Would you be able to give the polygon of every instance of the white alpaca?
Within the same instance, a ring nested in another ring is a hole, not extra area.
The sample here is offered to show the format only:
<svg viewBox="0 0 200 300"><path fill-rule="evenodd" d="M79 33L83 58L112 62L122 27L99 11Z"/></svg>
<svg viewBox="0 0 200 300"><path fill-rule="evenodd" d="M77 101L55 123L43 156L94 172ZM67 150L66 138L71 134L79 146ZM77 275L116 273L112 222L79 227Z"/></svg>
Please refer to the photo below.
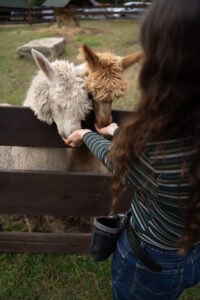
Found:
<svg viewBox="0 0 200 300"><path fill-rule="evenodd" d="M67 61L61 60L57 60L51 63L40 53L36 50L32 50L32 53L40 69L37 75L34 77L26 96L23 106L28 106L33 110L38 119L45 122L50 125L55 122L57 126L58 132L61 136L66 137L75 130L81 128L81 122L91 110L92 104L88 97L88 95L84 80L82 76L84 65L81 65L77 67ZM0 151L0 168L14 169L47 170L64 171L69 170L72 165L72 149L44 148L12 147L3 147L4 151ZM7 159L5 161L5 154Z"/></svg>
<svg viewBox="0 0 200 300"><path fill-rule="evenodd" d="M38 119L45 122L50 125L55 121L60 136L66 137L75 130L81 128L81 119L83 121L92 108L92 103L89 99L87 89L82 75L85 65L75 66L67 61L61 60L57 60L51 63L38 51L32 50L32 53L40 70L33 80L27 93L23 106L27 106L31 108ZM0 147L0 169L39 170L45 170L64 171L69 170L92 171L105 171L105 169L90 152L83 149L73 149L18 147ZM45 219L53 232L64 232L64 227L63 222L58 218L45 216ZM37 217L25 217L30 232L35 229L39 220Z"/></svg>

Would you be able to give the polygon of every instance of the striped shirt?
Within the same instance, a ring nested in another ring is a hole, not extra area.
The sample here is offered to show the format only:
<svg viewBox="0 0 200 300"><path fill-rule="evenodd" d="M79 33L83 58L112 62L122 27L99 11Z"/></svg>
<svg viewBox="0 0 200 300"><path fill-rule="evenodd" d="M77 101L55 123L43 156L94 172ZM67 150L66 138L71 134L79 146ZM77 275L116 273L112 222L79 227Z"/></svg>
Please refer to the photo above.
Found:
<svg viewBox="0 0 200 300"><path fill-rule="evenodd" d="M183 162L192 158L194 143L192 137L188 137L183 140L168 140L161 143L162 147L158 149L158 143L147 143L143 153L133 161L131 154L127 156L127 163L128 169L127 182L134 190L131 206L131 223L134 231L140 239L154 246L169 250L177 250L176 241L183 231L185 222L186 211L190 196L190 186L189 179L187 175L181 180L181 175ZM94 132L89 132L84 135L83 140L86 145L93 154L112 172L112 167L107 160L107 155L113 143Z"/></svg>

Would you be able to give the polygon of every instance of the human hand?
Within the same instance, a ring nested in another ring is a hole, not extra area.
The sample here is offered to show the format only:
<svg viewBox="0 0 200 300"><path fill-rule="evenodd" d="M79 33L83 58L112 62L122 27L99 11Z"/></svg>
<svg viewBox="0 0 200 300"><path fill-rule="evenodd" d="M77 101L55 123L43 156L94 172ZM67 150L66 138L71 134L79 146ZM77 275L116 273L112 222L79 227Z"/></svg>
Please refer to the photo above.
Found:
<svg viewBox="0 0 200 300"><path fill-rule="evenodd" d="M91 130L87 129L81 129L74 131L67 139L63 138L63 139L66 145L68 145L72 147L80 147L82 145L83 139L84 134L88 132L91 132Z"/></svg>
<svg viewBox="0 0 200 300"><path fill-rule="evenodd" d="M98 133L102 135L114 136L113 135L114 131L118 128L118 125L116 123L112 123L108 125L108 126L101 128L98 127L96 123L95 126L95 127Z"/></svg>

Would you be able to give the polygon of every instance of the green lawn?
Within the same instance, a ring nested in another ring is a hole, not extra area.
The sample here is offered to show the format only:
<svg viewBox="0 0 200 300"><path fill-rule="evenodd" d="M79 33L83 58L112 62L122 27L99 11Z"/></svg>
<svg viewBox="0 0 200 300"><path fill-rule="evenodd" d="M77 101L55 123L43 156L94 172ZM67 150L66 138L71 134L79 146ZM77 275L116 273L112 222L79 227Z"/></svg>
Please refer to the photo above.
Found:
<svg viewBox="0 0 200 300"><path fill-rule="evenodd" d="M1 73L0 88L0 102L8 103L16 105L20 105L25 98L26 92L30 84L32 78L36 72L37 67L34 61L19 57L16 51L17 47L33 39L45 37L58 36L64 36L66 39L66 51L61 57L77 63L82 62L77 58L81 44L86 43L96 51L110 51L118 55L123 56L136 52L140 49L138 41L138 24L134 22L108 22L110 21L101 22L89 21L81 22L81 28L74 32L72 28L62 32L62 34L59 32L53 34L51 30L44 26L41 28L37 25L30 27L0 27L0 69ZM137 80L139 66L138 64L126 71L125 76L129 83L128 93L122 98L113 106L123 108L133 108L138 97Z"/></svg>
<svg viewBox="0 0 200 300"><path fill-rule="evenodd" d="M14 254L0 254L0 299L3 300L17 299L30 300L49 300L53 299L58 300L65 299L69 300L82 299L87 300L100 299L112 299L111 283L110 276L110 261L103 263L94 263L91 257L84 255L80 256L74 255L50 254L52 255Z"/></svg>
<svg viewBox="0 0 200 300"><path fill-rule="evenodd" d="M79 300L102 300L112 300L110 269L110 261L99 263L95 263L89 255L68 255L56 254L48 255L26 254L0 254L0 300ZM81 21L81 28L76 30L69 28L61 33L61 31L55 32L45 25L41 26L37 25L32 26L0 27L0 102L21 105L25 97L29 84L37 69L34 61L21 58L16 54L16 48L21 45L33 39L44 37L57 36L64 36L66 39L66 50L62 57L74 62L79 63L77 56L81 44L85 42L97 51L111 51L116 54L122 56L130 54L139 50L140 48L138 41L138 23L134 21L124 21ZM129 84L129 88L126 96L118 100L113 106L117 108L133 109L138 98L137 77L140 65L138 64L127 71L125 75ZM200 286L187 290L180 299L183 300L196 300L200 299ZM7 228L12 230L21 228L19 224L8 224Z"/></svg>

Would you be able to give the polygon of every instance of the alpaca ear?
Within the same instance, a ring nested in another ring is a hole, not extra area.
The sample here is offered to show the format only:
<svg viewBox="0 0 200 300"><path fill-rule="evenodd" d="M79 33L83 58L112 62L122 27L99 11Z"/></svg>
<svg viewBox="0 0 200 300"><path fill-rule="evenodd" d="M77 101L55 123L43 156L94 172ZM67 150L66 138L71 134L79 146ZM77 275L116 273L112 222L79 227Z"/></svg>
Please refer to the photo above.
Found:
<svg viewBox="0 0 200 300"><path fill-rule="evenodd" d="M54 71L51 65L51 64L45 56L38 51L34 49L32 49L31 52L38 66L44 73L49 80L52 81L54 77Z"/></svg>
<svg viewBox="0 0 200 300"><path fill-rule="evenodd" d="M124 70L133 64L140 60L143 55L143 52L139 52L128 56L123 57L121 60L121 62L123 70Z"/></svg>
<svg viewBox="0 0 200 300"><path fill-rule="evenodd" d="M94 69L97 67L99 61L99 57L98 56L88 45L84 43L82 46L81 50L84 60L88 62L88 64L89 68Z"/></svg>

